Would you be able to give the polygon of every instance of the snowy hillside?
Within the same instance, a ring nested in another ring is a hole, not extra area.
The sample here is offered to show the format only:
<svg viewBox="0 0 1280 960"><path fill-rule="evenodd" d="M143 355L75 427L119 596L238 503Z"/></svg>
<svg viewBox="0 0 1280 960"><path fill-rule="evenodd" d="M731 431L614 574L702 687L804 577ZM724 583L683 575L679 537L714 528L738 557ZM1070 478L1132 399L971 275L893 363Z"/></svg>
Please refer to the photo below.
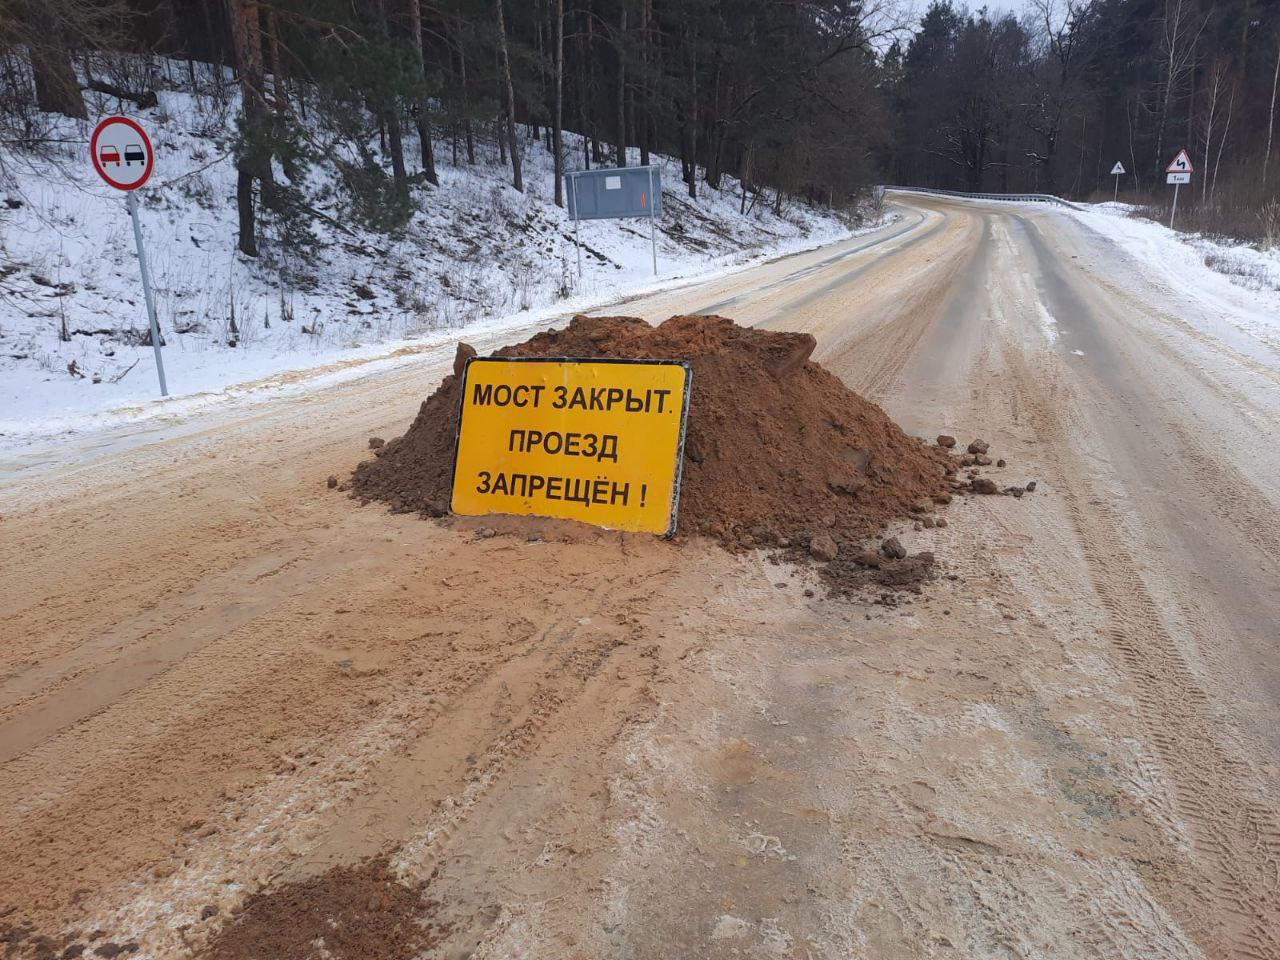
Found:
<svg viewBox="0 0 1280 960"><path fill-rule="evenodd" d="M643 221L589 221L582 224L584 276L578 279L571 221L553 202L552 158L538 141L525 140L525 194L513 190L494 143L480 141L476 166L452 165L448 141L437 145L440 187L414 183L415 217L396 238L343 223L336 205L313 223L317 243L309 257L247 259L236 252L235 170L226 143L236 105L180 92L161 92L159 108L131 113L149 130L157 151L156 172L141 194L143 227L155 286L170 392L176 396L219 388L421 337L529 319L531 310L569 311L653 284L648 224ZM89 124L66 120L55 126L56 145L40 156L0 147L0 380L0 444L40 431L37 419L105 409L156 398L157 386L131 229L122 196L100 182L87 161ZM655 157L663 165L664 215L658 224L659 283L716 270L760 256L814 245L849 234L853 223L794 203L776 218L763 199L740 213L740 187L729 177L718 192L700 183L698 200L688 199L678 162ZM114 98L88 93L91 119L122 111ZM568 133L569 168L581 161L581 140ZM414 158L418 144L408 138L404 153ZM324 177L323 161L312 176Z"/></svg>

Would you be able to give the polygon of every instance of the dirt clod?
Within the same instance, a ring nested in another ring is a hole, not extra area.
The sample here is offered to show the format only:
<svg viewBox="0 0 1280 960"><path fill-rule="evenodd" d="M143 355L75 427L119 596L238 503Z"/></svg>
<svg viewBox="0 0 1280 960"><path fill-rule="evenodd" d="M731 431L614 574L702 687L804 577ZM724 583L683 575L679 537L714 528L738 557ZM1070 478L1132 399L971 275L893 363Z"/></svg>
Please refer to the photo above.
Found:
<svg viewBox="0 0 1280 960"><path fill-rule="evenodd" d="M453 374L460 377L465 369L467 361L477 355L476 349L472 346L464 342L459 342L457 348L453 365Z"/></svg>
<svg viewBox="0 0 1280 960"><path fill-rule="evenodd" d="M936 439L937 446L948 450L952 448L956 445L956 439L954 436L946 435L939 435Z"/></svg>
<svg viewBox="0 0 1280 960"><path fill-rule="evenodd" d="M949 485L944 474L951 463L945 451L906 434L878 407L849 390L838 379L808 358L815 342L808 334L772 332L741 327L729 319L711 316L678 316L654 327L635 317L575 317L565 329L549 331L495 353L503 357L650 358L688 360L693 372L679 514L680 532L708 534L733 551L786 539L792 543L822 528L837 541L857 541L876 534L889 522L910 517L910 504L945 493ZM352 477L353 497L386 501L394 511L433 514L449 502L461 377L455 372L425 401L406 435L385 445L378 460L362 462Z"/></svg>
<svg viewBox="0 0 1280 960"><path fill-rule="evenodd" d="M967 449L968 453L976 455L988 453L989 445L985 440L980 439L976 439L969 444Z"/></svg>
<svg viewBox="0 0 1280 960"><path fill-rule="evenodd" d="M885 539L881 545L881 551L885 557L896 560L904 559L907 555L907 550L896 537Z"/></svg>
<svg viewBox="0 0 1280 960"><path fill-rule="evenodd" d="M975 494L994 495L999 493L998 487L994 480L983 477L976 477L971 480L970 487Z"/></svg>
<svg viewBox="0 0 1280 960"><path fill-rule="evenodd" d="M811 558L821 562L827 562L835 559L838 554L839 549L838 545L830 535L825 533L816 534L811 540L809 550Z"/></svg>
<svg viewBox="0 0 1280 960"><path fill-rule="evenodd" d="M385 439L375 436L369 438L368 443L369 449L374 450L381 448L385 445Z"/></svg>
<svg viewBox="0 0 1280 960"><path fill-rule="evenodd" d="M1037 481L1033 480L1027 483L1025 487L1027 492L1034 492L1037 486Z"/></svg>
<svg viewBox="0 0 1280 960"><path fill-rule="evenodd" d="M338 480L336 476L330 475L327 479L326 483L329 489L335 489L338 485Z"/></svg>

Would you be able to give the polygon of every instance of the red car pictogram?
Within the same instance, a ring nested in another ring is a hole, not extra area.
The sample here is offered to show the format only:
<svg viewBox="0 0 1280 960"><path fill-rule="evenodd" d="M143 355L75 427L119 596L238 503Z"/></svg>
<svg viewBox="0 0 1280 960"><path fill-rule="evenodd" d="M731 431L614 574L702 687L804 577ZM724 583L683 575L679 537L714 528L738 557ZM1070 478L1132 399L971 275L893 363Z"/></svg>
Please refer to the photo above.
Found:
<svg viewBox="0 0 1280 960"><path fill-rule="evenodd" d="M120 154L117 148L113 146L104 146L100 151L99 156L100 162L104 165L108 163L120 164L121 160Z"/></svg>

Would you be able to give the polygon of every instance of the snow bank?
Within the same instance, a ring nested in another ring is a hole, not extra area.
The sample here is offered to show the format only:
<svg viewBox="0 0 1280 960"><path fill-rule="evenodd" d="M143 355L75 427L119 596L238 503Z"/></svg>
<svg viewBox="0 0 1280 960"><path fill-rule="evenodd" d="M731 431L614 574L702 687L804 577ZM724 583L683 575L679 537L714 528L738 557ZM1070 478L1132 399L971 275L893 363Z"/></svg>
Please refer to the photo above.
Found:
<svg viewBox="0 0 1280 960"><path fill-rule="evenodd" d="M849 236L852 223L831 213L791 204L777 217L763 201L741 212L740 184L726 177L719 192L700 183L698 200L688 199L677 161L662 157L664 217L658 222L659 277L652 274L648 224L641 220L583 222L583 277L578 278L572 225L553 199L552 158L539 141L524 141L525 194L512 189L494 143L478 143L477 165L451 164L449 142L437 143L439 186L413 185L416 215L400 237L388 237L349 223L316 223L317 248L310 263L293 256L252 261L236 252L235 170L225 144L236 104L173 91L160 93L160 108L138 115L157 148L156 172L141 194L143 223L165 347L164 358L172 400L160 403L151 348L140 343L148 325L124 197L99 182L87 160L90 124L67 120L56 125L57 144L39 156L0 147L0 324L0 446L20 443L91 420L99 423L179 410L181 397L209 397L229 387L350 359L393 356L397 349L522 325L631 294ZM117 112L113 99L89 93L92 118ZM582 155L580 137L566 135L571 167ZM413 170L417 141L408 135L404 150ZM337 205L321 212L340 218Z"/></svg>
<svg viewBox="0 0 1280 960"><path fill-rule="evenodd" d="M1222 322L1248 334L1272 341L1280 330L1280 250L1261 251L1245 243L1197 234L1174 231L1162 224L1134 215L1136 208L1129 204L1108 202L1068 212L1096 232L1108 238L1140 262L1147 275L1169 289L1202 305L1207 311L1200 326L1224 339L1234 339ZM1186 318L1195 322L1195 313Z"/></svg>

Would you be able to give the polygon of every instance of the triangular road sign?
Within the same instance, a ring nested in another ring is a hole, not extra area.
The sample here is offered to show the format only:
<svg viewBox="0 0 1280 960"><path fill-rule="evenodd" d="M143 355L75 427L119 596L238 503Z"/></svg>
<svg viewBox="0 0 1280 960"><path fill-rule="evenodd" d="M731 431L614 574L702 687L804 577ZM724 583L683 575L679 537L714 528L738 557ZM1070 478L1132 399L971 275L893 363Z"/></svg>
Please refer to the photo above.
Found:
<svg viewBox="0 0 1280 960"><path fill-rule="evenodd" d="M1174 159L1166 169L1166 173L1188 173L1193 172L1194 168L1189 155L1185 149L1180 149Z"/></svg>
<svg viewBox="0 0 1280 960"><path fill-rule="evenodd" d="M1111 175L1123 175L1126 171L1121 162L1117 161L1110 171Z"/></svg>

